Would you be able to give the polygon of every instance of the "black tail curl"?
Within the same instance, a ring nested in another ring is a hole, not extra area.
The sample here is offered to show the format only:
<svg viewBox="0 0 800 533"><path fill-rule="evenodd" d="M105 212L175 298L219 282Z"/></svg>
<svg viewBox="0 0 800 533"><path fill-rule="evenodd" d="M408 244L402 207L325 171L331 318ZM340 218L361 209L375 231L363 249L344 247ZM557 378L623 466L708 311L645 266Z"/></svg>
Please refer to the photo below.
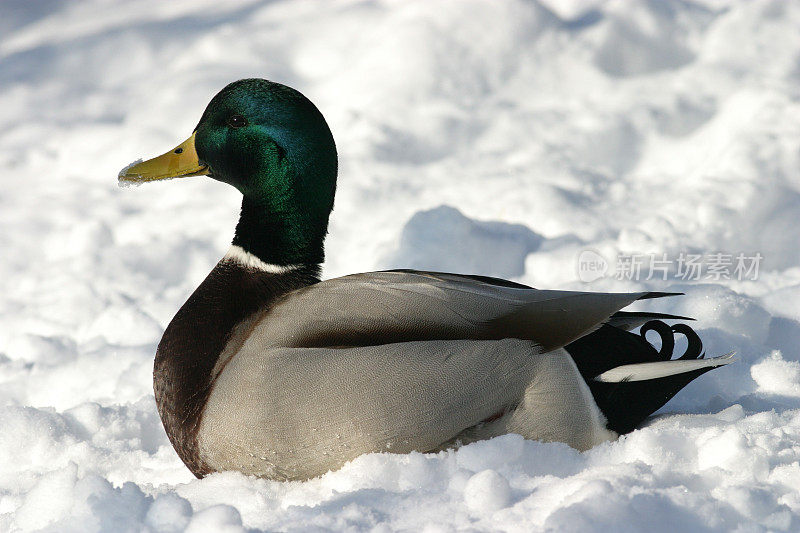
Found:
<svg viewBox="0 0 800 533"><path fill-rule="evenodd" d="M642 325L638 335L608 324L565 347L589 387L597 405L606 417L608 429L621 434L631 432L650 415L661 407L688 383L715 367L707 367L679 374L639 381L602 382L592 379L609 370L624 365L672 360L676 333L685 336L688 342L686 350L677 359L700 359L704 357L702 342L694 330L684 323L671 326L660 320L650 320ZM661 337L661 346L658 350L646 340L646 334L653 330Z"/></svg>

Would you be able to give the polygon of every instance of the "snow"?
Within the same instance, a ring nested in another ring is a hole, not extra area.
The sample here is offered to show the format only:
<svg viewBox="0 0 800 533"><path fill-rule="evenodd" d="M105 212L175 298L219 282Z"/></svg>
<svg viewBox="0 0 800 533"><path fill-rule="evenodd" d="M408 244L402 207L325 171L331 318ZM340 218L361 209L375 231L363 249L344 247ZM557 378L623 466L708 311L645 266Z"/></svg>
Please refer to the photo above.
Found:
<svg viewBox="0 0 800 533"><path fill-rule="evenodd" d="M800 527L800 176L800 4L778 0L610 1L289 1L263 2L79 0L34 2L7 0L0 4L0 251L0 531L536 531L797 531ZM672 290L687 296L642 303L640 308L692 316L709 357L737 350L737 361L690 384L640 430L582 453L561 444L532 442L512 434L439 454L365 454L338 471L303 483L279 483L226 472L196 481L175 455L157 416L151 386L152 358L162 331L178 308L228 248L240 204L236 190L209 179L193 178L120 190L115 176L126 161L162 153L190 134L207 102L225 83L252 75L293 85L317 103L332 127L341 156L339 188L327 248L326 276L390 267L439 268L506 276L537 287L585 290ZM622 254L711 254L717 252L764 256L757 279L680 279L673 265L668 278L617 279L615 259ZM603 276L580 277L580 256L609 262Z"/></svg>
<svg viewBox="0 0 800 533"><path fill-rule="evenodd" d="M488 275L507 278L518 277L525 273L525 258L540 246L542 238L524 225L492 221L488 222L471 220L453 207L443 205L429 210L423 210L415 213L403 228L397 249L385 262L386 268L411 268L450 272L478 272Z"/></svg>

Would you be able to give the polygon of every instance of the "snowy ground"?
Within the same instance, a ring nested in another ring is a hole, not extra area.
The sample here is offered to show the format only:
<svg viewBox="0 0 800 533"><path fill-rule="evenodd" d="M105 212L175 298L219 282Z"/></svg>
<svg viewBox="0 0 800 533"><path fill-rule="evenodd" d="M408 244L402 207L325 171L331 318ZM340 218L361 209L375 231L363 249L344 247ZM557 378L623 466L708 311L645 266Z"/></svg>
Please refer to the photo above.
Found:
<svg viewBox="0 0 800 533"><path fill-rule="evenodd" d="M261 531L532 531L799 531L800 525L800 248L800 3L784 1L476 1L292 2L2 0L0 12L0 396L0 531ZM509 276L539 287L600 290L670 289L687 292L685 297L650 304L659 310L692 315L711 355L738 350L738 363L703 377L680 394L641 430L583 453L510 435L438 455L369 455L307 483L276 483L225 472L195 481L172 451L155 412L150 373L155 346L171 316L227 248L239 206L236 191L209 179L191 179L120 191L115 173L130 160L163 152L189 135L211 95L231 80L261 76L295 86L315 101L330 121L341 155L340 184L328 247L327 277L390 266L441 268ZM757 279L681 278L675 258L717 252L763 256ZM617 257L667 253L670 279L615 279ZM577 259L586 255L607 260L606 276L587 284Z"/></svg>

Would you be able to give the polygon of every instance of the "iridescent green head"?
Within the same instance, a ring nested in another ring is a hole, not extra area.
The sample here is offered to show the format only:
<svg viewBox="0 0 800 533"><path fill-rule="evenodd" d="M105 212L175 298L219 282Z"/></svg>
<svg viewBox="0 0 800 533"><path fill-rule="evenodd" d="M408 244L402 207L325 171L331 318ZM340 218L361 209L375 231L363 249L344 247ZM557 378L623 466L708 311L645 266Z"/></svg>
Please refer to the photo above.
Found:
<svg viewBox="0 0 800 533"><path fill-rule="evenodd" d="M333 137L323 116L307 98L292 88L262 79L244 79L230 84L217 94L208 105L196 128L196 149L200 162L208 167L210 177L233 185L245 195L255 199L271 199L278 204L290 196L302 195L317 210L329 212L332 206L337 170L337 156Z"/></svg>
<svg viewBox="0 0 800 533"><path fill-rule="evenodd" d="M191 138L175 149L157 158L125 168L120 174L120 181L144 181L203 174L236 187L244 196L241 216L233 242L267 262L277 264L304 263L320 263L323 258L322 246L334 198L337 174L337 152L331 132L320 111L299 92L281 84L261 79L243 79L227 85L210 101Z"/></svg>

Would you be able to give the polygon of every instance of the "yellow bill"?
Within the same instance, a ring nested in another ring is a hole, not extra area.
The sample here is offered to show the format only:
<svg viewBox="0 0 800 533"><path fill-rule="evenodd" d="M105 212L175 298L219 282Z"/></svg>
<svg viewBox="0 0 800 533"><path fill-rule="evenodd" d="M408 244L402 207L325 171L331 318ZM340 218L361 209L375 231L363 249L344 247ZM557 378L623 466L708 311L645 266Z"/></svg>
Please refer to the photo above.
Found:
<svg viewBox="0 0 800 533"><path fill-rule="evenodd" d="M201 175L207 174L208 168L200 163L195 148L195 134L192 134L188 139L172 150L161 155L143 162L140 160L129 165L121 170L118 176L120 183L140 183L159 180Z"/></svg>

